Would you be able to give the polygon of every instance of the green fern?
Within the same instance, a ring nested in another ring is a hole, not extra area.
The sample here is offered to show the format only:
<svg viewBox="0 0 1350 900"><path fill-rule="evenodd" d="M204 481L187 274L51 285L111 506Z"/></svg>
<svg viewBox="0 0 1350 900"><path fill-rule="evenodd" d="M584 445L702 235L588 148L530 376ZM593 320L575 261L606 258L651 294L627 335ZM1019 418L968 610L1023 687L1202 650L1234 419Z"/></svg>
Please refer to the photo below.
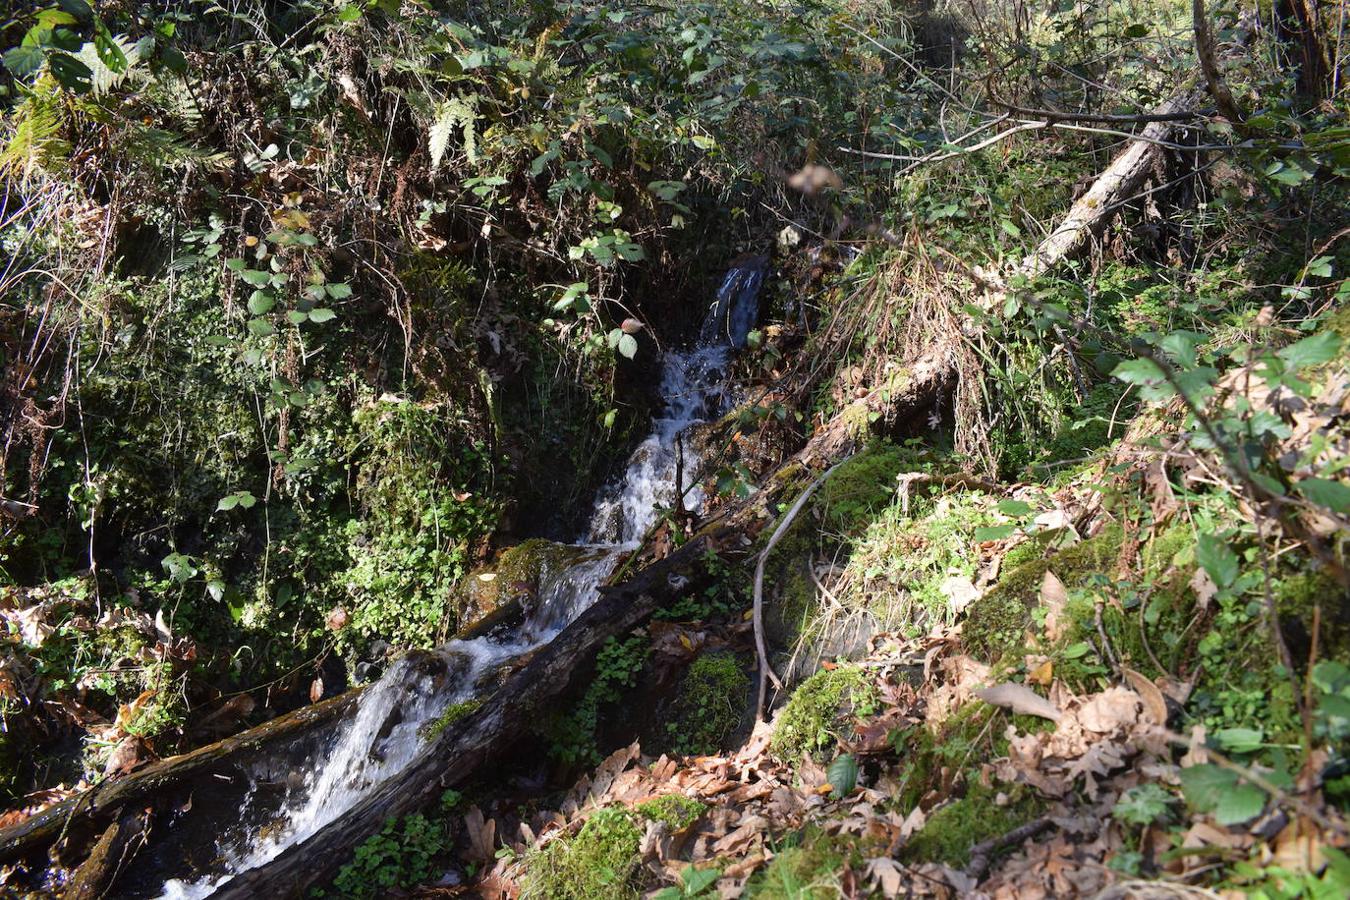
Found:
<svg viewBox="0 0 1350 900"><path fill-rule="evenodd" d="M40 170L54 170L62 167L70 151L70 143L63 138L63 131L66 124L66 112L59 87L50 75L44 75L26 94L25 99L13 109L4 121L6 139L0 153L0 178L18 180Z"/></svg>
<svg viewBox="0 0 1350 900"><path fill-rule="evenodd" d="M471 164L476 164L478 160L476 145L476 116L477 94L466 97L453 97L438 105L435 116L428 133L432 172L438 169L448 147L452 131L456 125L461 126L465 156Z"/></svg>

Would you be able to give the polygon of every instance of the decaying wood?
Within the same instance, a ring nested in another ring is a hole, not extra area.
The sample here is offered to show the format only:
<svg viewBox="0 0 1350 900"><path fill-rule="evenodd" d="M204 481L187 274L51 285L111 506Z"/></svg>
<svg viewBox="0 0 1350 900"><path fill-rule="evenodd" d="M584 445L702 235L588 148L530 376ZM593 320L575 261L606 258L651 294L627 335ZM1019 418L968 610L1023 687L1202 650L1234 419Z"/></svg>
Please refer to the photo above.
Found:
<svg viewBox="0 0 1350 900"><path fill-rule="evenodd" d="M117 875L143 844L149 829L150 819L149 809L119 817L104 832L85 861L76 872L63 895L63 900L96 900L107 892Z"/></svg>
<svg viewBox="0 0 1350 900"><path fill-rule="evenodd" d="M1086 192L1074 204L1058 225L1018 267L1019 274L1032 277L1045 273L1067 257L1081 251L1092 237L1098 236L1131 197L1137 192L1152 171L1152 159L1157 150L1157 142L1166 140L1176 126L1176 121L1153 121L1141 131L1139 136L1117 155ZM1193 84L1183 89L1153 112L1162 115L1195 108L1204 97L1204 89Z"/></svg>
<svg viewBox="0 0 1350 900"><path fill-rule="evenodd" d="M142 803L187 782L204 777L245 757L300 737L316 728L344 717L354 710L362 689L356 689L320 703L305 707L233 736L182 755L164 759L126 776L111 778L76 796L52 806L17 824L0 831L0 861L6 862L41 851L54 842L73 825L97 829L120 809Z"/></svg>

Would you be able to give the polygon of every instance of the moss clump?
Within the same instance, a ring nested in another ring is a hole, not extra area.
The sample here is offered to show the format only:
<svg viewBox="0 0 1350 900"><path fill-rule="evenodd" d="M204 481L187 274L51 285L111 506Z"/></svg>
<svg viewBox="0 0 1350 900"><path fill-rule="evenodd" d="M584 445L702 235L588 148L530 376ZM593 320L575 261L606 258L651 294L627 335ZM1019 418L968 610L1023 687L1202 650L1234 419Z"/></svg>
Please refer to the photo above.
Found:
<svg viewBox="0 0 1350 900"><path fill-rule="evenodd" d="M904 859L913 862L940 862L961 868L969 862L971 848L982 841L1002 835L1029 822L1039 814L1044 804L1027 789L1017 786L1008 793L1008 802L1000 806L995 802L996 790L975 785L964 798L941 808L930 815L924 827L915 834L903 851Z"/></svg>
<svg viewBox="0 0 1350 900"><path fill-rule="evenodd" d="M691 826L708 808L706 804L688 797L676 794L669 794L650 800L636 807L636 811L647 819L664 823L673 833L683 831Z"/></svg>
<svg viewBox="0 0 1350 900"><path fill-rule="evenodd" d="M804 754L815 754L834 745L845 732L845 723L854 713L865 714L877 703L875 688L862 669L855 666L841 666L831 670L823 670L811 676L795 690L779 719L771 747L776 756L787 762L796 762Z"/></svg>
<svg viewBox="0 0 1350 900"><path fill-rule="evenodd" d="M895 493L895 479L914 455L887 442L879 441L870 444L862 451L840 465L821 488L820 500L824 508L825 526L844 536L852 535L865 527L878 514L889 506Z"/></svg>
<svg viewBox="0 0 1350 900"><path fill-rule="evenodd" d="M460 703L453 704L434 720L421 728L420 733L424 739L433 740L437 737L449 726L467 717L481 707L484 701L478 698L474 698Z"/></svg>
<svg viewBox="0 0 1350 900"><path fill-rule="evenodd" d="M747 885L746 896L760 900L824 900L841 896L839 875L849 855L848 849L816 826L808 826L790 845L779 849L770 864Z"/></svg>
<svg viewBox="0 0 1350 900"><path fill-rule="evenodd" d="M750 679L735 656L727 653L711 653L700 656L690 667L683 679L673 721L666 725L672 748L677 753L695 755L716 753L723 748L740 723L746 710Z"/></svg>
<svg viewBox="0 0 1350 900"><path fill-rule="evenodd" d="M576 836L554 840L531 852L525 858L525 874L520 895L523 900L542 898L553 900L612 900L638 896L633 878L638 866L642 831L629 813L620 809L604 809L591 816Z"/></svg>
<svg viewBox="0 0 1350 900"><path fill-rule="evenodd" d="M1005 573L995 587L969 608L963 632L965 647L976 655L994 663L1007 652L1023 646L1026 631L1032 620L1032 610L1038 605L1040 585L1046 571L1052 571L1069 588L1081 587L1094 574L1109 572L1115 565L1122 539L1122 530L1111 526L1097 536L1047 556L1031 559Z"/></svg>

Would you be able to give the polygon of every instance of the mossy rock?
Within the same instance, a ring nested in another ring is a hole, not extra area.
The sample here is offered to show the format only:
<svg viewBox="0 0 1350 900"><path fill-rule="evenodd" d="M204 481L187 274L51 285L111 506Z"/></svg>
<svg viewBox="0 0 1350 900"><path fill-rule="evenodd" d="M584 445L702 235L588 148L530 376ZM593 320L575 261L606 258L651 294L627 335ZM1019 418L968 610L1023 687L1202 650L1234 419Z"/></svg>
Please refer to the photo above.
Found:
<svg viewBox="0 0 1350 900"><path fill-rule="evenodd" d="M1008 652L1024 647L1026 634L1033 621L1032 611L1038 606L1040 586L1046 572L1051 571L1069 588L1082 587L1093 575L1109 573L1115 566L1124 534L1118 526L1110 526L1097 536L1053 553L1034 557L1007 571L993 588L969 607L963 631L963 641L967 649L978 657L995 663Z"/></svg>
<svg viewBox="0 0 1350 900"><path fill-rule="evenodd" d="M461 633L481 632L485 623L494 622L518 608L529 609L538 595L545 578L575 562L588 553L587 549L536 538L510 547L501 552L493 563L469 574L461 587Z"/></svg>
<svg viewBox="0 0 1350 900"><path fill-rule="evenodd" d="M795 763L805 754L816 755L834 746L847 732L848 722L856 715L866 714L874 708L877 702L875 687L865 671L859 667L846 665L820 671L803 682L794 692L779 717L771 745L772 752L784 762Z"/></svg>

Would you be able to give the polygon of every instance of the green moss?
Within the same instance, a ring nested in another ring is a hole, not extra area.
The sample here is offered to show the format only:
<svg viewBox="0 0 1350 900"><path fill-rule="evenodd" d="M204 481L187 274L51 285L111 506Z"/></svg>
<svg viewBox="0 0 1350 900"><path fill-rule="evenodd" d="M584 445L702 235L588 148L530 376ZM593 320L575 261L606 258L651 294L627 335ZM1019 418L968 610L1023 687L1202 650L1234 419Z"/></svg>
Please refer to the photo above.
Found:
<svg viewBox="0 0 1350 900"><path fill-rule="evenodd" d="M876 441L840 465L820 488L820 498L824 513L825 526L847 537L865 528L874 517L889 506L894 496L896 478L914 458L915 454L884 441Z"/></svg>
<svg viewBox="0 0 1350 900"><path fill-rule="evenodd" d="M1114 567L1122 538L1121 528L1112 526L1096 536L1049 555L1029 560L1004 573L995 587L969 607L963 633L964 645L974 654L991 662L997 661L1007 652L1023 646L1026 632L1033 620L1031 611L1039 604L1039 589L1045 573L1052 570L1068 589L1083 586L1093 575L1109 573Z"/></svg>
<svg viewBox="0 0 1350 900"><path fill-rule="evenodd" d="M808 826L786 846L779 848L769 866L757 874L747 886L745 896L759 900L824 900L841 896L839 874L850 855L848 848L816 826Z"/></svg>
<svg viewBox="0 0 1350 900"><path fill-rule="evenodd" d="M795 690L780 716L771 745L773 752L782 760L795 763L804 754L816 754L831 747L846 733L847 723L855 712L864 713L876 705L875 688L863 670L855 666L841 666L831 670L823 670L810 677Z"/></svg>
<svg viewBox="0 0 1350 900"><path fill-rule="evenodd" d="M903 857L910 862L940 862L960 868L969 862L971 848L982 841L1002 835L1034 819L1044 807L1044 803L1023 786L1016 786L1007 791L1008 802L1000 807L995 801L998 791L975 784L963 798L945 806L930 814L924 827L913 836L903 851Z"/></svg>
<svg viewBox="0 0 1350 900"><path fill-rule="evenodd" d="M441 734L446 728L470 715L481 707L484 701L478 698L474 698L460 703L453 704L434 720L421 728L420 733L425 740L433 740Z"/></svg>
<svg viewBox="0 0 1350 900"><path fill-rule="evenodd" d="M747 708L750 679L735 656L727 653L702 654L690 667L683 679L675 709L674 720L666 725L672 748L677 753L696 755L716 753L723 748L740 723Z"/></svg>
<svg viewBox="0 0 1350 900"><path fill-rule="evenodd" d="M575 836L553 840L529 852L525 859L525 871L520 896L524 900L543 898L551 900L612 900L638 896L634 880L639 861L638 853L643 832L629 813L620 809L603 809L591 816Z"/></svg>
<svg viewBox="0 0 1350 900"><path fill-rule="evenodd" d="M636 812L648 819L665 823L672 833L684 831L692 825L709 808L706 804L688 797L676 794L668 794L643 803L636 807Z"/></svg>
<svg viewBox="0 0 1350 900"><path fill-rule="evenodd" d="M991 727L990 721L1005 714L988 704L971 702L957 709L946 720L935 726L924 724L915 725L893 735L892 744L902 759L895 798L899 809L910 810L930 791L939 788L944 770L956 771L978 759L994 758L1006 752L1006 739L997 723Z"/></svg>

